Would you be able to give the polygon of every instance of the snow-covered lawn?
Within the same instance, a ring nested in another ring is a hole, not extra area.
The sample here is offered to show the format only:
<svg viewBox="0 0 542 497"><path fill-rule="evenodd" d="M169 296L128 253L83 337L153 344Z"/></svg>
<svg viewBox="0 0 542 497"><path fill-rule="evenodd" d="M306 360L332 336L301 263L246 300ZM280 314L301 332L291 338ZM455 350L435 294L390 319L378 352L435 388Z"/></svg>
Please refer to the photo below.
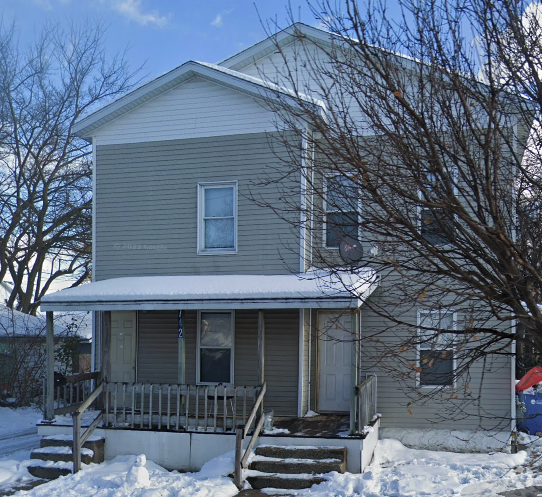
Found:
<svg viewBox="0 0 542 497"><path fill-rule="evenodd" d="M372 464L363 475L330 473L327 481L308 490L291 492L300 497L406 497L439 496L496 497L498 492L535 485L542 485L542 472L537 471L538 460L542 451L542 441L531 436L530 449L514 455L502 453L461 453L407 448L398 440L388 439L379 441ZM147 460L143 466L144 456L137 461L136 456L120 456L103 464L87 466L80 472L17 494L21 497L79 497L83 496L116 497L229 497L237 494L237 490L227 475L233 470L233 454L229 453L208 463L197 473L170 472ZM12 433L26 433L42 417L39 412L29 409L12 410L0 407L0 489L19 481L28 481L32 479L26 470L30 450L20 450L1 456L2 442ZM437 441L435 434L428 432L425 437L416 435L422 446L443 445L443 440ZM407 433L406 443L411 443L415 435Z"/></svg>

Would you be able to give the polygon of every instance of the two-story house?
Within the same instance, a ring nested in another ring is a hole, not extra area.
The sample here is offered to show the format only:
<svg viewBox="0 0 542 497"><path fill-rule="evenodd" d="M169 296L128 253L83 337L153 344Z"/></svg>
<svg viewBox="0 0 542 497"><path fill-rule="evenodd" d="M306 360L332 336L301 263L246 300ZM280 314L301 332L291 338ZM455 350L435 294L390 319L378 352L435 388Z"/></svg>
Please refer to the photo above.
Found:
<svg viewBox="0 0 542 497"><path fill-rule="evenodd" d="M276 42L285 54L298 52L298 42L290 28L216 65L189 61L79 121L76 132L92 144L94 157L93 252L93 283L46 296L40 305L43 311L82 310L95 312L94 369L99 371L104 391L102 432L106 439L106 456L145 451L150 458L169 467L196 469L211 457L235 448L235 426L243 424L258 399L277 417L301 418L311 411L346 420L346 433L327 434L323 445L348 446L348 470L361 472L372 458L379 420L372 431L364 429L375 413L375 373L378 378L378 409L383 427L425 427L434 413L431 406L407 416L405 406L408 399L393 379L363 364L363 335L379 325L378 316L363 305L383 292L386 284L371 267L343 273L311 268L305 202L310 202L302 177L283 174L292 149L298 149L301 158L310 157L309 141L277 131L275 115L278 94L284 111L297 106L288 89L262 79L261 67L268 73L277 65ZM503 359L502 365L485 381L487 410L502 418L511 416L513 371L510 359ZM265 443L300 445L314 444L314 436L297 437L291 432L264 436ZM313 27L296 25L307 39L323 43L330 35ZM320 231L325 247L337 250L340 239L329 226ZM478 422L466 419L440 423L441 428L474 428ZM340 178L330 179L329 192L340 191L349 191ZM324 104L307 95L306 104L325 114ZM40 428L44 435L67 429L55 424ZM53 396L49 394L47 416L54 418ZM285 139L295 146L286 148Z"/></svg>

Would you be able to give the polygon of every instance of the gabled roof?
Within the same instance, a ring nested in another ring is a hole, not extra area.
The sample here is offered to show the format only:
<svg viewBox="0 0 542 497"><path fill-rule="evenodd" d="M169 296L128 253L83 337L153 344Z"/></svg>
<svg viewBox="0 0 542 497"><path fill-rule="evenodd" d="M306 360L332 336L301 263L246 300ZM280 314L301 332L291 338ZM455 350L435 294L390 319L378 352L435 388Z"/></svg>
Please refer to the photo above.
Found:
<svg viewBox="0 0 542 497"><path fill-rule="evenodd" d="M277 93L281 94L285 97L283 102L298 108L291 91L260 79L240 73L230 69L212 64L192 61L188 61L184 64L140 87L77 122L74 127L74 133L79 137L90 140L95 130L150 100L192 78L199 77L244 93L252 97L271 100L276 99ZM317 107L320 113L324 113L324 103L310 97L303 97L308 103Z"/></svg>
<svg viewBox="0 0 542 497"><path fill-rule="evenodd" d="M339 38L337 35L315 28L303 23L295 23L272 35L250 47L220 62L219 65L235 70L241 69L250 64L254 63L263 57L275 51L277 46L284 46L290 43L300 36L304 36L318 43L331 44L334 38Z"/></svg>

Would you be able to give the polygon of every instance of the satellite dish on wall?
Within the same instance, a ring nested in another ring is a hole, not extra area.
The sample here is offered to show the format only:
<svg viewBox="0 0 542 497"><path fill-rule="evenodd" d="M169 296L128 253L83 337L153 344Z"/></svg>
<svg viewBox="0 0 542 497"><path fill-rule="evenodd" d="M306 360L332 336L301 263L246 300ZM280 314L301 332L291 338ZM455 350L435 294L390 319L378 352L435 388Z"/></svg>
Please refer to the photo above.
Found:
<svg viewBox="0 0 542 497"><path fill-rule="evenodd" d="M345 263L350 264L360 262L362 259L364 254L362 244L360 241L351 237L347 237L340 242L339 248L339 252L341 257Z"/></svg>

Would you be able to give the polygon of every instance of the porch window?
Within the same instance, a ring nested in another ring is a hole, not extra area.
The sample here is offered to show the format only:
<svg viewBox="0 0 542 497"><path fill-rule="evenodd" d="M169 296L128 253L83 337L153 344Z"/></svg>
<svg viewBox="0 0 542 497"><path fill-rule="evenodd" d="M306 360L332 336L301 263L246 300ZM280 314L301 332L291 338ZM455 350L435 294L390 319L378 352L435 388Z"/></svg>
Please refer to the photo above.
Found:
<svg viewBox="0 0 542 497"><path fill-rule="evenodd" d="M233 382L233 312L205 312L201 311L199 315L198 348L198 383L222 383L229 384Z"/></svg>
<svg viewBox="0 0 542 497"><path fill-rule="evenodd" d="M452 216L443 209L437 208L432 208L422 205L419 208L419 219L420 233L424 239L433 245L445 245L451 242L454 230L453 220ZM435 175L431 173L427 173L419 191L419 196L420 200L431 202L435 202L436 198L437 180Z"/></svg>
<svg viewBox="0 0 542 497"><path fill-rule="evenodd" d="M198 254L236 253L237 247L237 182L218 182L214 183L202 183L198 185Z"/></svg>
<svg viewBox="0 0 542 497"><path fill-rule="evenodd" d="M455 330L455 315L452 311L439 310L419 311L419 359L418 376L419 386L423 387L432 386L452 386L454 382L454 371L455 365L454 361L453 334L446 332Z"/></svg>
<svg viewBox="0 0 542 497"><path fill-rule="evenodd" d="M325 216L324 230L325 234L325 246L328 248L338 248L342 240L352 239L357 240L359 233L359 190L356 184L350 177L342 175L334 175L326 177L325 184L325 196L324 200Z"/></svg>

